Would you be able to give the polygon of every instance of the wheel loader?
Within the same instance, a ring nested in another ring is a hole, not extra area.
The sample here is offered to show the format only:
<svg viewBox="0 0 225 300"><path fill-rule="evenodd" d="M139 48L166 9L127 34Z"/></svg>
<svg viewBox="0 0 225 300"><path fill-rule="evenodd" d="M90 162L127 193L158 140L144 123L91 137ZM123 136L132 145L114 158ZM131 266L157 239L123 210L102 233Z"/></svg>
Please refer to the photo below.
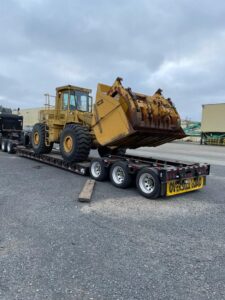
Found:
<svg viewBox="0 0 225 300"><path fill-rule="evenodd" d="M51 152L54 143L59 143L61 155L66 162L83 161L87 159L91 149L98 149L100 156L104 156L108 154L124 154L127 148L133 149L145 146L151 146L155 147L168 142L185 137L185 134L181 127L179 114L171 100L163 97L161 88L157 90L154 95L150 96L134 92L129 88L124 88L122 84L122 78L118 77L112 86L102 84L98 84L96 96L96 100L94 104L91 95L91 90L89 89L69 85L56 88L55 105L51 107L48 99L48 104L45 109L40 111L40 122L34 125L31 137L32 146L35 153L40 154Z"/></svg>

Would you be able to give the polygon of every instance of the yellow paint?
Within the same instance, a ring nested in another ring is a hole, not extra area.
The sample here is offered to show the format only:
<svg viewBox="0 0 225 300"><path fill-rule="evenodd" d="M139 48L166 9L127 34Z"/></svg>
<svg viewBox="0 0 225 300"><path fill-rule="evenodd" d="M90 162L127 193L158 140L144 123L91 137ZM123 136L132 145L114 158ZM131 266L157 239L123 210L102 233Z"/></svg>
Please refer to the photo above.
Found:
<svg viewBox="0 0 225 300"><path fill-rule="evenodd" d="M157 91L153 96L149 96L131 91L131 89L125 89L121 83L122 78L117 78L112 86L102 84L98 84L96 96L96 103L92 107L92 99L89 95L91 90L70 85L56 88L55 105L50 107L50 96L46 94L46 109L40 111L40 122L46 125L46 130L45 143L47 147L51 143L59 143L61 133L67 124L77 124L87 127L92 139L92 144L94 148L101 146L117 147L121 147L126 140L126 148L136 148L140 146L154 146L157 144L168 142L168 136L170 141L177 138L182 138L184 134L180 126L180 118L172 102L161 95L161 91ZM90 102L84 110L77 107L78 99L74 100L79 93L86 95ZM71 143L68 138L64 145L66 150L70 152ZM153 131L153 139L151 134ZM163 131L164 135L160 135Z"/></svg>
<svg viewBox="0 0 225 300"><path fill-rule="evenodd" d="M66 136L63 142L64 146L65 153L66 152L68 153L71 152L73 145L73 141L71 137L72 136Z"/></svg>
<svg viewBox="0 0 225 300"><path fill-rule="evenodd" d="M38 131L37 133L36 131L34 134L34 144L37 145L39 144L39 139L40 141L39 135Z"/></svg>
<svg viewBox="0 0 225 300"><path fill-rule="evenodd" d="M167 184L167 189L166 194L167 196L171 196L187 192L197 190L202 188L204 184L204 177L199 177L197 178L190 178L181 180L177 180L169 181Z"/></svg>

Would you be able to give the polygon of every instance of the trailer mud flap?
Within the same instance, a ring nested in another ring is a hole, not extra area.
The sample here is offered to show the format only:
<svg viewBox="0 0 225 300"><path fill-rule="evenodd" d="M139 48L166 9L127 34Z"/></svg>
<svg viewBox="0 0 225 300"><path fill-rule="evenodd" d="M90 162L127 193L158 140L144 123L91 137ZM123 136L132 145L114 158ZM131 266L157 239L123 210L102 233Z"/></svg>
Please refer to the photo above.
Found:
<svg viewBox="0 0 225 300"><path fill-rule="evenodd" d="M205 183L205 179L202 175L201 177L191 178L179 180L174 180L167 182L166 195L167 196L171 196L196 190L203 188L203 187Z"/></svg>

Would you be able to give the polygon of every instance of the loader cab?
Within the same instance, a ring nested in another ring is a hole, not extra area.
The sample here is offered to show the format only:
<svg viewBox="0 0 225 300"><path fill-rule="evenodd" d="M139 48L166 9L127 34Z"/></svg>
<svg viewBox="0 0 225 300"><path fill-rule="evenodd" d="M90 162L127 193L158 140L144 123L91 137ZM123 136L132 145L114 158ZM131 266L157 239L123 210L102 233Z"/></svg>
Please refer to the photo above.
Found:
<svg viewBox="0 0 225 300"><path fill-rule="evenodd" d="M72 112L76 111L85 112L92 112L92 97L90 96L91 90L74 86L68 85L69 86L60 87L56 89L56 109L60 111L68 111Z"/></svg>

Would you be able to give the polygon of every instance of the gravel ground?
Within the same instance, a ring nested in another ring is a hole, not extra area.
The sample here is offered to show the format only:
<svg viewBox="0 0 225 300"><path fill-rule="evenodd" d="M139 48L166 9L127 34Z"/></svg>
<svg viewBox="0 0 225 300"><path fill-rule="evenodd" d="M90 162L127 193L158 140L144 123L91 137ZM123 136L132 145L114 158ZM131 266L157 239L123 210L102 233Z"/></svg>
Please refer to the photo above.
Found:
<svg viewBox="0 0 225 300"><path fill-rule="evenodd" d="M202 160L213 163L207 185L203 190L189 193L179 196L154 201L142 198L134 188L125 190L117 189L109 183L97 182L91 204L80 203L76 200L87 178L36 162L0 152L0 299L40 300L45 299L186 299L225 299L225 293L225 179L225 148L173 143L152 149L140 149L140 154L164 156L181 159Z"/></svg>

